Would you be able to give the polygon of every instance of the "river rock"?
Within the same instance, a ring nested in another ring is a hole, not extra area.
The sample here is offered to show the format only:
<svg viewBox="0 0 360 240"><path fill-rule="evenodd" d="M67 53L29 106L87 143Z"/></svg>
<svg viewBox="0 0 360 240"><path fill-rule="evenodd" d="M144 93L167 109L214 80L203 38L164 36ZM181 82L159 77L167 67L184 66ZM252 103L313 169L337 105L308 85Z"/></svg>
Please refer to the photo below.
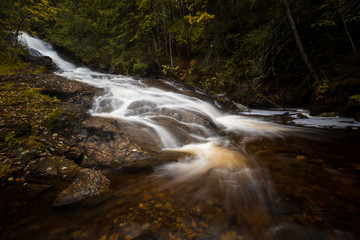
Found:
<svg viewBox="0 0 360 240"><path fill-rule="evenodd" d="M136 141L127 135L118 124L119 123L115 120L94 117L84 121L84 125L89 132L87 139L82 143L82 147L86 150L86 154L81 165L85 167L105 168L134 167L139 165L143 166L144 165L143 161L152 160L152 154L147 151L142 147L138 145ZM134 133L135 128L131 129Z"/></svg>
<svg viewBox="0 0 360 240"><path fill-rule="evenodd" d="M30 170L31 174L37 176L52 177L56 176L65 177L72 177L76 175L80 169L80 167L72 161L68 159L56 156L51 156L53 157L43 158L38 160L30 166L29 170Z"/></svg>
<svg viewBox="0 0 360 240"><path fill-rule="evenodd" d="M318 114L318 117L336 117L338 114L335 112L326 112Z"/></svg>
<svg viewBox="0 0 360 240"><path fill-rule="evenodd" d="M181 122L198 124L199 125L205 126L209 128L216 128L216 124L208 117L204 115L194 111L177 109L162 108L158 108L154 110L156 112L166 116L168 116L177 120Z"/></svg>
<svg viewBox="0 0 360 240"><path fill-rule="evenodd" d="M63 206L78 203L87 199L98 197L108 189L110 184L110 180L105 177L104 175L97 171L90 169L81 169L73 183L67 188L58 195L53 204L53 206Z"/></svg>
<svg viewBox="0 0 360 240"><path fill-rule="evenodd" d="M35 87L43 88L42 89L41 93L57 98L63 102L67 102L69 104L74 105L76 104L85 106L93 101L93 97L98 94L102 94L104 91L80 82L68 80L56 75L50 74L44 74L41 78L37 79L33 79L33 83Z"/></svg>
<svg viewBox="0 0 360 240"><path fill-rule="evenodd" d="M239 103L237 103L233 101L232 103L238 108L240 112L250 112L251 110L246 106Z"/></svg>
<svg viewBox="0 0 360 240"><path fill-rule="evenodd" d="M132 110L132 112L128 115L136 115L146 113L153 111L156 106L156 104L149 101L135 101L129 105L128 109Z"/></svg>
<svg viewBox="0 0 360 240"><path fill-rule="evenodd" d="M58 68L54 63L50 57L46 56L31 56L30 59L29 59L32 64L32 65L45 67L49 72L55 71L59 69ZM32 50L35 51L37 50Z"/></svg>
<svg viewBox="0 0 360 240"><path fill-rule="evenodd" d="M308 119L309 117L309 115L304 113L298 113L297 116L299 119Z"/></svg>

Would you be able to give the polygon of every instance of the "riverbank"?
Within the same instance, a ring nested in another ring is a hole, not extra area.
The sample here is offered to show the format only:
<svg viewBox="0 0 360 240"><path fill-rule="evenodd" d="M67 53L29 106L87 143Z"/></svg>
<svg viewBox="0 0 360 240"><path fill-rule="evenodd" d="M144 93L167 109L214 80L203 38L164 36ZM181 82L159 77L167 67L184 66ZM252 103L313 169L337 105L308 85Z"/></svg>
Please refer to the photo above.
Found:
<svg viewBox="0 0 360 240"><path fill-rule="evenodd" d="M1 186L4 187L14 183L27 185L31 179L36 179L35 175L46 176L62 177L62 175L70 176L74 176L77 168L75 164L76 158L76 140L72 139L67 136L61 136L58 131L69 131L68 126L72 129L76 128L75 122L79 122L86 117L85 109L86 103L90 104L94 93L92 88L83 84L72 83L52 74L41 74L37 75L24 73L7 76L1 76L0 82L1 86L1 106L3 114L1 118ZM37 163L39 167L34 167Z"/></svg>
<svg viewBox="0 0 360 240"><path fill-rule="evenodd" d="M158 150L150 149L151 141L139 133L135 135L130 133L134 130L124 123L109 119L91 117L88 112L93 103L93 97L98 93L102 93L104 89L98 89L82 83L68 80L53 74L16 74L9 76L4 76L0 78L2 109L0 140L1 147L0 174L1 189L14 184L28 186L43 184L59 184L71 182L80 170L88 168L101 170L106 169L129 168L141 168L158 164L161 159L158 155L155 161L154 155ZM92 180L87 179L83 189L78 189L79 193L83 191ZM78 200L74 198L67 203L77 202Z"/></svg>

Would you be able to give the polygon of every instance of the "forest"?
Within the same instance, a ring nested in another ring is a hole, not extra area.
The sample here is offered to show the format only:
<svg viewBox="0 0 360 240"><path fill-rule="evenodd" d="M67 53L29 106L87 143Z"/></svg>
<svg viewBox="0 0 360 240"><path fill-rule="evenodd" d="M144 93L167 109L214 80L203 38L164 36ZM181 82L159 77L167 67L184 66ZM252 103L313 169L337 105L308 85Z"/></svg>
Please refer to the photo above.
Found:
<svg viewBox="0 0 360 240"><path fill-rule="evenodd" d="M335 112L340 116L349 116L354 117L358 114L360 101L359 59L358 48L360 48L360 1L356 0L271 0L267 1L245 0L113 0L3 0L0 4L2 66L14 58L13 35L19 31L26 31L52 43L67 56L77 62L105 72L136 76L157 77L170 79L199 87L214 95L224 94L230 98L252 107L308 107L316 114L323 112Z"/></svg>

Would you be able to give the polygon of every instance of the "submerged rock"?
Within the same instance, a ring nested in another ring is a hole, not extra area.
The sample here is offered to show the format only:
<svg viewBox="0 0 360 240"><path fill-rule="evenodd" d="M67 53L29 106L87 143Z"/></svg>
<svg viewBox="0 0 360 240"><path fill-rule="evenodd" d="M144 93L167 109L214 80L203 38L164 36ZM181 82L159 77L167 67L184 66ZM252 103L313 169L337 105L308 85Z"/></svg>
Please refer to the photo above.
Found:
<svg viewBox="0 0 360 240"><path fill-rule="evenodd" d="M110 180L105 177L104 175L97 171L90 169L81 169L73 183L67 188L58 195L53 204L53 206L63 206L78 203L86 199L98 197L108 189L110 184Z"/></svg>

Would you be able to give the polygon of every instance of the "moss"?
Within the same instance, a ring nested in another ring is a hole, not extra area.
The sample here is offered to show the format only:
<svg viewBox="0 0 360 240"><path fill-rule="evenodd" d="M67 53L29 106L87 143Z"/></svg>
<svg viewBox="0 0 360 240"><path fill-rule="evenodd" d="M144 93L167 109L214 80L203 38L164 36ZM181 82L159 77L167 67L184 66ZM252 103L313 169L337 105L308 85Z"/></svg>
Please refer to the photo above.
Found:
<svg viewBox="0 0 360 240"><path fill-rule="evenodd" d="M12 165L12 161L9 162L5 164L0 165L0 179L6 178L12 175L16 170Z"/></svg>
<svg viewBox="0 0 360 240"><path fill-rule="evenodd" d="M60 102L57 98L42 94L42 88L36 88L32 87L31 82L27 82L28 77L19 76L7 77L4 78L5 81L0 82L0 102L6 109L2 115L1 119L0 144L3 151L8 153L15 149L21 148L25 150L33 149L37 149L44 152L48 147L41 139L40 135L43 130L46 130L46 126L50 126L52 129L52 124L60 115L62 111L58 109L59 103ZM45 127L41 125L46 125Z"/></svg>
<svg viewBox="0 0 360 240"><path fill-rule="evenodd" d="M33 74L42 74L48 72L47 68L43 66L39 66L41 67L37 70L33 71Z"/></svg>
<svg viewBox="0 0 360 240"><path fill-rule="evenodd" d="M6 144L9 149L12 149L17 146L17 145L19 141L16 137L16 135L14 131L13 132L6 134L5 138L4 139L5 144Z"/></svg>
<svg viewBox="0 0 360 240"><path fill-rule="evenodd" d="M25 137L19 141L19 144L23 149L28 150L33 149L44 150L46 149L46 145L39 140L37 136L32 135L28 137Z"/></svg>
<svg viewBox="0 0 360 240"><path fill-rule="evenodd" d="M24 92L25 93L21 96L27 101L32 100L30 101L47 102L59 102L59 100L55 97L49 97L51 96L41 94L41 88L32 88L28 90Z"/></svg>
<svg viewBox="0 0 360 240"><path fill-rule="evenodd" d="M33 68L32 68L30 63L23 61L19 57L14 63L13 58L13 54L10 52L13 50L8 47L6 48L5 46L5 49L0 49L0 76L3 75L12 75L17 74L20 72L29 72L33 71ZM20 51L19 54L21 57L24 53Z"/></svg>
<svg viewBox="0 0 360 240"><path fill-rule="evenodd" d="M46 127L50 130L54 130L55 125L56 121L58 121L60 117L63 113L63 110L58 108L59 109L54 109L52 113L51 113L42 121L41 125Z"/></svg>

